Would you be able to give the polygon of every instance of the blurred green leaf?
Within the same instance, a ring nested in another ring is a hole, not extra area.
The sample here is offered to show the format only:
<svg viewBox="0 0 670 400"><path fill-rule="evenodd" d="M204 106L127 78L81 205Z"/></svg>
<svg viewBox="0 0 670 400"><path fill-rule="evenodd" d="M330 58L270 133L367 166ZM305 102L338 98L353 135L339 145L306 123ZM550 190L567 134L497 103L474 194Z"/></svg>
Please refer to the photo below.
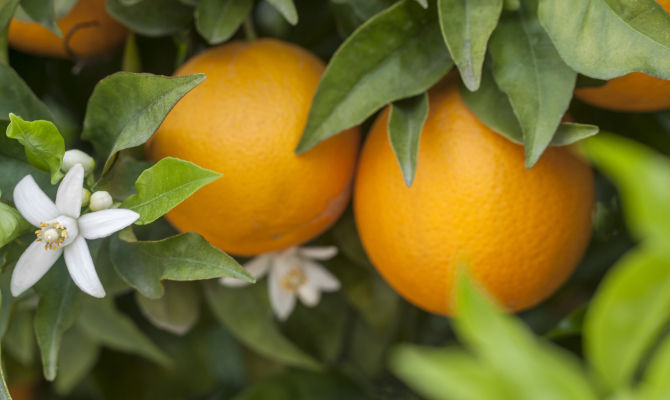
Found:
<svg viewBox="0 0 670 400"><path fill-rule="evenodd" d="M655 0L567 0L563 1L539 0L539 18L564 61L578 72L593 78L609 79L635 71L643 72L666 79L670 79L670 37L667 33L670 22L670 16Z"/></svg>
<svg viewBox="0 0 670 400"><path fill-rule="evenodd" d="M368 0L364 1L356 0L330 0L331 4L332 13L336 21L338 30L341 36L345 38L349 36L356 28L376 14L395 3L395 0Z"/></svg>
<svg viewBox="0 0 670 400"><path fill-rule="evenodd" d="M5 375L3 368L2 363L0 363L0 400L12 400L11 396L7 387ZM1 350L0 352L0 360L1 358Z"/></svg>
<svg viewBox="0 0 670 400"><path fill-rule="evenodd" d="M670 197L670 159L669 159L638 143L615 135L604 132L582 143L590 159L595 163L597 167L616 183L622 199L627 226L637 238L668 243L670 236Z"/></svg>
<svg viewBox="0 0 670 400"><path fill-rule="evenodd" d="M237 339L265 357L280 361L288 365L310 369L319 369L320 365L313 357L305 353L283 335L276 324L267 294L267 287L264 282L241 288L225 288L216 282L208 282L205 286L205 293L210 307L217 319L223 323Z"/></svg>
<svg viewBox="0 0 670 400"><path fill-rule="evenodd" d="M12 241L20 235L33 227L20 215L20 214L16 209L4 203L0 202L0 248L4 247L7 244Z"/></svg>
<svg viewBox="0 0 670 400"><path fill-rule="evenodd" d="M59 372L54 383L55 390L59 395L64 396L70 393L75 386L93 369L99 357L100 349L97 343L83 333L80 328L76 326L66 332L62 339L60 355L58 365Z"/></svg>
<svg viewBox="0 0 670 400"><path fill-rule="evenodd" d="M384 105L396 100L416 95L425 91L446 74L453 64L441 35L435 9L425 10L413 0L404 0L376 15L354 32L340 47L333 56L318 86L308 117L306 128L296 150L299 154L304 153L320 142L344 130L360 123Z"/></svg>
<svg viewBox="0 0 670 400"><path fill-rule="evenodd" d="M193 18L193 8L178 0L162 0L140 1L129 4L124 4L124 0L106 0L107 11L116 19L136 32L142 35L155 37L156 36L163 36L177 33L188 28Z"/></svg>
<svg viewBox="0 0 670 400"><path fill-rule="evenodd" d="M391 370L411 387L427 398L436 400L449 399L479 399L483 400L504 399L513 399L515 391L509 387L510 383L505 380L493 369L462 350L455 348L434 348L406 344L396 346L391 353L389 361Z"/></svg>
<svg viewBox="0 0 670 400"><path fill-rule="evenodd" d="M392 105L388 122L389 139L394 153L401 169L406 185L410 187L415 176L420 138L421 131L428 115L429 108L428 93L419 95L406 99L395 101Z"/></svg>
<svg viewBox="0 0 670 400"><path fill-rule="evenodd" d="M624 389L632 383L639 364L665 324L670 320L670 252L659 247L642 245L624 256L609 273L601 284L587 312L584 324L584 347L587 358L607 386L613 390Z"/></svg>
<svg viewBox="0 0 670 400"><path fill-rule="evenodd" d="M205 79L204 75L200 74L178 77L168 77L149 74L140 74L119 72L105 78L97 84L89 100L83 127L82 139L91 141L95 149L98 163L104 165L103 173L108 172L116 152L143 144L152 136L167 114L184 95Z"/></svg>
<svg viewBox="0 0 670 400"><path fill-rule="evenodd" d="M10 66L0 63L0 87L2 87L2 96L0 96L0 120L8 120L10 112L19 115L27 120L54 120L47 106L39 100L28 86L22 79Z"/></svg>
<svg viewBox="0 0 670 400"><path fill-rule="evenodd" d="M248 388L232 400L263 400L267 399L280 400L339 400L343 399L352 400L364 400L370 398L351 382L343 377L332 373L320 373L297 370L289 370L277 376L268 379Z"/></svg>
<svg viewBox="0 0 670 400"><path fill-rule="evenodd" d="M61 258L36 286L36 290L40 297L35 318L35 332L42 359L44 377L51 382L56 378L62 334L73 325L79 315L81 304L82 293L72 280Z"/></svg>
<svg viewBox="0 0 670 400"><path fill-rule="evenodd" d="M6 135L10 138L15 139L24 146L26 158L31 164L40 169L51 173L51 183L54 184L63 176L61 169L62 161L65 150L64 140L56 127L52 122L43 120L31 121L25 121L19 116L9 113L10 121L11 121L7 128Z"/></svg>
<svg viewBox="0 0 670 400"><path fill-rule="evenodd" d="M442 34L452 57L460 73L461 78L468 89L472 91L477 90L480 84L482 66L486 52L488 40L497 24L502 10L503 0L486 0L482 1L464 0L438 0L438 9Z"/></svg>
<svg viewBox="0 0 670 400"><path fill-rule="evenodd" d="M670 390L670 381L668 378L670 375L670 335L666 335L664 339L655 350L647 367L639 387L639 399L644 400L661 400L666 399Z"/></svg>
<svg viewBox="0 0 670 400"><path fill-rule="evenodd" d="M94 341L105 345L115 350L139 355L147 358L166 368L172 366L173 361L139 329L130 318L119 312L114 306L113 299L108 298L98 299L86 296L83 302L82 312L77 322L77 326Z"/></svg>
<svg viewBox="0 0 670 400"><path fill-rule="evenodd" d="M267 0L270 4L274 6L291 25L296 25L298 22L298 16L296 8L294 4L293 0Z"/></svg>
<svg viewBox="0 0 670 400"><path fill-rule="evenodd" d="M520 0L504 0L504 7L506 10L510 10L512 11L517 10L519 9L521 5Z"/></svg>
<svg viewBox="0 0 670 400"><path fill-rule="evenodd" d="M36 352L36 341L33 326L33 310L26 308L16 307L11 318L11 322L8 326L6 333L3 339L3 344L5 349L10 355L24 365L32 365Z"/></svg>
<svg viewBox="0 0 670 400"><path fill-rule="evenodd" d="M209 244L206 240L196 233L185 233L162 240L156 241L143 241L129 242L114 236L111 242L111 257L115 268L124 280L144 296L150 298L160 298L165 293L161 280L191 281L227 276L253 283L254 278L231 257L219 249Z"/></svg>
<svg viewBox="0 0 670 400"><path fill-rule="evenodd" d="M457 300L457 310L455 327L459 338L469 345L481 361L491 366L504 380L508 381L517 393L513 398L522 399L539 399L551 395L556 398L583 399L596 399L595 395L578 362L570 354L537 339L522 323L511 316L503 314L470 280L466 275L462 274L458 281Z"/></svg>
<svg viewBox="0 0 670 400"><path fill-rule="evenodd" d="M571 100L576 80L576 73L564 63L537 19L534 0L522 0L522 6L518 12L508 12L503 15L498 26L491 37L490 49L493 60L493 75L499 87L508 97L514 112L521 124L526 155L526 167L530 168L535 164L551 141Z"/></svg>
<svg viewBox="0 0 670 400"><path fill-rule="evenodd" d="M548 332L544 336L550 339L558 339L566 336L581 335L583 326L584 317L587 309L586 303L565 317L557 324L555 328Z"/></svg>
<svg viewBox="0 0 670 400"><path fill-rule="evenodd" d="M253 5L253 0L200 0L197 5L195 12L195 24L198 31L210 44L219 44L229 39L237 30L252 9Z"/></svg>
<svg viewBox="0 0 670 400"><path fill-rule="evenodd" d="M20 0L5 0L0 3L0 64L9 65L8 54L8 44L7 39L9 23L15 13Z"/></svg>
<svg viewBox="0 0 670 400"><path fill-rule="evenodd" d="M135 223L139 225L149 224L159 218L204 186L221 177L219 173L202 168L191 162L170 157L166 157L141 173L136 182L137 194L130 195L120 206L137 212L141 215Z"/></svg>
<svg viewBox="0 0 670 400"><path fill-rule="evenodd" d="M199 293L194 285L187 283L176 283L168 281L164 283L165 287L165 294L159 299L152 299L142 296L138 291L135 297L141 311L155 326L178 335L184 335L193 327L199 318L200 308L200 298Z"/></svg>
<svg viewBox="0 0 670 400"><path fill-rule="evenodd" d="M142 64L141 57L139 51L135 34L131 31L127 36L125 42L121 70L127 72L133 72L137 73L142 71Z"/></svg>
<svg viewBox="0 0 670 400"><path fill-rule="evenodd" d="M60 37L63 35L57 24L57 19L56 17L54 0L20 0L22 10L34 21L45 27Z"/></svg>

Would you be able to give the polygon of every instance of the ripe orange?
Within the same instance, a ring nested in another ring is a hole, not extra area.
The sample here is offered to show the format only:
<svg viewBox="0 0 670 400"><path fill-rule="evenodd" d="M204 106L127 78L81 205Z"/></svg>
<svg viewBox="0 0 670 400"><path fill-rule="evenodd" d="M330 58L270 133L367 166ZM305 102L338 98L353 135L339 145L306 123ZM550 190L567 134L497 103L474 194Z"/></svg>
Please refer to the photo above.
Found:
<svg viewBox="0 0 670 400"><path fill-rule="evenodd" d="M312 98L325 67L320 60L305 50L293 45L275 40L264 39L250 43L234 42L208 50L194 57L178 70L177 75L206 73L207 79L183 98L170 113L147 146L147 154L154 161L166 156L178 157L222 173L223 177L203 188L170 212L166 217L178 230L198 232L214 245L228 252L241 255L252 255L287 247L307 241L326 229L339 217L349 200L353 173L360 141L358 127L323 142L307 153L297 156L294 151L305 125Z"/></svg>
<svg viewBox="0 0 670 400"><path fill-rule="evenodd" d="M24 22L15 18L11 20L8 35L8 40L11 46L22 51L38 55L63 58L76 57L86 58L107 52L122 43L127 33L126 28L107 14L105 7L105 0L79 0L69 12L57 21L62 33L61 38L46 28L34 22Z"/></svg>
<svg viewBox="0 0 670 400"><path fill-rule="evenodd" d="M452 291L459 262L466 262L472 276L510 311L521 310L534 305L548 296L564 282L579 261L590 237L592 208L594 201L594 182L590 167L567 148L549 148L531 170L524 169L524 148L509 141L480 122L461 100L457 86L452 82L443 82L430 91L430 112L421 134L417 169L413 186L406 187L389 142L387 126L388 110L382 113L373 126L362 151L354 192L355 217L363 244L373 263L389 283L403 296L418 306L434 313L452 314Z"/></svg>
<svg viewBox="0 0 670 400"><path fill-rule="evenodd" d="M658 78L639 72L635 72L609 80L604 86L577 89L574 96L587 103L603 108L619 111L646 112L670 108L670 81ZM656 0L667 12L670 12L670 0Z"/></svg>

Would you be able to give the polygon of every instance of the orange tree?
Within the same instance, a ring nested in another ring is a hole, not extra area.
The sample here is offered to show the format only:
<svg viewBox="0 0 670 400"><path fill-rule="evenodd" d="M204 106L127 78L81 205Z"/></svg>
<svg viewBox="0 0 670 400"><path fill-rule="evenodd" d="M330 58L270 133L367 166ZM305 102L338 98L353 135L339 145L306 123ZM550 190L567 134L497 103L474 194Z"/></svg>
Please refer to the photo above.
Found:
<svg viewBox="0 0 670 400"><path fill-rule="evenodd" d="M670 127L670 18L667 1L575 0L0 0L0 398L137 399L195 398L222 399L665 399L670 397Z"/></svg>

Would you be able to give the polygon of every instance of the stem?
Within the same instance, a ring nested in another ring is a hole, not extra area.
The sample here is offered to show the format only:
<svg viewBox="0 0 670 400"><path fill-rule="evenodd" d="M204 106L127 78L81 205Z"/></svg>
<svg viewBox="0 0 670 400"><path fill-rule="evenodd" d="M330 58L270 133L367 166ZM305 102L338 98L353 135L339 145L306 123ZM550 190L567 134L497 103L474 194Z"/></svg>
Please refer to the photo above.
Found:
<svg viewBox="0 0 670 400"><path fill-rule="evenodd" d="M243 25L245 34L247 41L252 41L257 39L257 35L254 28L253 21L250 15L248 15L244 21Z"/></svg>

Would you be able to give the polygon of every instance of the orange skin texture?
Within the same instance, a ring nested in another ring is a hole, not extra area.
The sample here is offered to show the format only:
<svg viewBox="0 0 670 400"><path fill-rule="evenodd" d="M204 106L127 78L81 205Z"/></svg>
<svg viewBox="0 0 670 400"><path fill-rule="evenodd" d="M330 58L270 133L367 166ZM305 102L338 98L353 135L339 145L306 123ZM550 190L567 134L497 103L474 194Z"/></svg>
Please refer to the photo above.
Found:
<svg viewBox="0 0 670 400"><path fill-rule="evenodd" d="M670 81L658 78L639 72L635 72L609 80L604 86L577 89L574 96L585 102L599 107L616 111L645 112L670 108ZM670 0L656 0L667 12L670 12Z"/></svg>
<svg viewBox="0 0 670 400"><path fill-rule="evenodd" d="M207 50L191 59L178 70L176 76L205 72L207 79L183 98L169 114L146 148L148 157L154 161L166 156L178 157L223 174L221 178L204 187L167 214L168 220L181 231L194 231L200 233L212 244L228 252L239 255L253 255L297 245L311 239L331 226L342 213L351 196L351 183L360 144L359 128L352 128L321 143L307 153L297 156L294 151L304 129L312 99L325 66L320 60L302 48L276 40L264 39L249 43L233 42Z"/></svg>
<svg viewBox="0 0 670 400"><path fill-rule="evenodd" d="M511 142L482 124L460 99L457 84L440 84L430 92L430 112L421 134L416 175L411 188L406 187L388 139L388 109L376 121L362 150L354 193L354 207L357 226L366 252L383 277L404 297L417 306L434 313L453 315L452 294L458 266L465 261L471 275L510 312L530 308L550 295L567 279L581 258L590 238L592 209L594 202L594 180L590 167L567 148L549 148L531 170L524 169L524 148Z"/></svg>
<svg viewBox="0 0 670 400"><path fill-rule="evenodd" d="M108 14L105 8L105 0L81 0L74 5L69 13L58 20L58 25L62 33L62 38L37 23L21 21L15 18L10 21L8 37L9 44L14 48L31 54L59 58L69 58L73 57L86 58L102 54L114 49L123 42L127 34L127 29Z"/></svg>

